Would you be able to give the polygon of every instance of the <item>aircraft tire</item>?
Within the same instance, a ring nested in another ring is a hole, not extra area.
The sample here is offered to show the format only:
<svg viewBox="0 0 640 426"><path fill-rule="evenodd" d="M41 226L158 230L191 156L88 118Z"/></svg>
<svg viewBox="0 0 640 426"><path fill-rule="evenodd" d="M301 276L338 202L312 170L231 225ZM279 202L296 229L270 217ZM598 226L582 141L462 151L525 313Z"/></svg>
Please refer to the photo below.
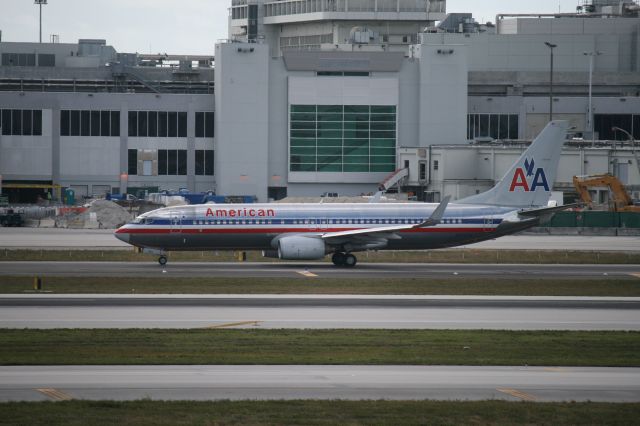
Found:
<svg viewBox="0 0 640 426"><path fill-rule="evenodd" d="M345 256L344 266L349 267L353 267L357 264L357 260L356 256L352 254L349 254Z"/></svg>
<svg viewBox="0 0 640 426"><path fill-rule="evenodd" d="M332 262L333 262L335 266L344 266L346 261L346 257L345 253L337 252L332 255Z"/></svg>
<svg viewBox="0 0 640 426"><path fill-rule="evenodd" d="M167 261L167 257L163 255L158 258L158 263L162 266L166 265Z"/></svg>

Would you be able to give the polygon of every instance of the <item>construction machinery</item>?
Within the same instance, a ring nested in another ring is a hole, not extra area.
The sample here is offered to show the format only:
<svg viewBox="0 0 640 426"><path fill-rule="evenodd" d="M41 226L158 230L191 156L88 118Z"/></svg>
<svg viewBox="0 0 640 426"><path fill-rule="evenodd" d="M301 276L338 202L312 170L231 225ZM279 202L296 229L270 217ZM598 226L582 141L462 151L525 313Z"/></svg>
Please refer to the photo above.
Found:
<svg viewBox="0 0 640 426"><path fill-rule="evenodd" d="M589 208L593 208L593 201L589 189L591 188L604 187L608 188L610 196L610 210L618 212L640 212L640 205L635 205L631 197L623 185L618 178L610 174L601 174L599 175L573 176L573 183L582 201L587 204Z"/></svg>

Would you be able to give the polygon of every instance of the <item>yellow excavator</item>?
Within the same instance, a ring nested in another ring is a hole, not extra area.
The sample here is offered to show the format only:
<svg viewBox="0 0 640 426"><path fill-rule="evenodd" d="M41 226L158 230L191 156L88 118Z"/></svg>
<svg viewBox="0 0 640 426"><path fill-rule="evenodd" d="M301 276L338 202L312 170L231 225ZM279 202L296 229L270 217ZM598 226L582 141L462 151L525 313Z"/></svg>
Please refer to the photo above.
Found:
<svg viewBox="0 0 640 426"><path fill-rule="evenodd" d="M632 198L618 178L610 174L602 174L600 175L574 176L573 183L581 199L585 203L591 208L593 207L593 201L589 192L589 188L600 187L607 187L611 195L611 210L618 212L640 212L640 205L634 205Z"/></svg>

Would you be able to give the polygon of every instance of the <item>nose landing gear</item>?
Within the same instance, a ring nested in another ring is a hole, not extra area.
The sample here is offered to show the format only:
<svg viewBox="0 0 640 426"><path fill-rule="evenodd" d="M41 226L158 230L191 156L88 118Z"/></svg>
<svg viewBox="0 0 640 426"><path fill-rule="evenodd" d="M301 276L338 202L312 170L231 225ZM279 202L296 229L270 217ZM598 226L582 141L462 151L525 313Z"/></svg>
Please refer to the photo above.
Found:
<svg viewBox="0 0 640 426"><path fill-rule="evenodd" d="M357 264L357 257L350 253L346 254L341 252L337 252L332 255L332 261L336 266L353 267Z"/></svg>
<svg viewBox="0 0 640 426"><path fill-rule="evenodd" d="M162 266L166 265L167 261L167 257L165 255L161 255L158 259L158 263Z"/></svg>

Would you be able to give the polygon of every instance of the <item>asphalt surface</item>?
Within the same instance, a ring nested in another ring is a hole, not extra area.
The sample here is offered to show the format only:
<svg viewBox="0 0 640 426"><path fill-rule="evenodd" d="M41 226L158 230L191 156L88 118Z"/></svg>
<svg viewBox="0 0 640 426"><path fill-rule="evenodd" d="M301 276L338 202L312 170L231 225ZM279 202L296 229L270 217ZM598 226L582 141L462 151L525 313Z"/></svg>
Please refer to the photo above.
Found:
<svg viewBox="0 0 640 426"><path fill-rule="evenodd" d="M20 248L35 249L124 249L131 250L131 246L115 238L113 234L115 230L68 229L50 228L0 228L0 247L14 249ZM520 235L508 236L463 247L482 249L502 249L506 250L521 249L597 251L603 251L640 252L640 237L589 236L539 235L524 234Z"/></svg>
<svg viewBox="0 0 640 426"><path fill-rule="evenodd" d="M227 262L214 263L196 262L171 262L163 267L154 262L0 262L0 276L88 276L111 277L279 277L312 277L377 278L452 277L533 277L547 279L563 278L628 277L640 273L640 265L566 265L484 264L438 264L400 263L369 263L363 262L352 268L337 268L329 263L249 263Z"/></svg>
<svg viewBox="0 0 640 426"><path fill-rule="evenodd" d="M60 366L0 367L0 401L19 400L51 400L82 399L131 400L145 398L163 400L260 399L402 399L478 400L497 399L516 401L575 401L640 402L640 368L580 368L428 366L286 366Z"/></svg>
<svg viewBox="0 0 640 426"><path fill-rule="evenodd" d="M337 328L426 329L562 330L640 330L640 298L540 297L427 296L336 296L224 295L217 296L185 295L136 296L122 295L5 295L0 298L0 328L202 328L326 329Z"/></svg>

